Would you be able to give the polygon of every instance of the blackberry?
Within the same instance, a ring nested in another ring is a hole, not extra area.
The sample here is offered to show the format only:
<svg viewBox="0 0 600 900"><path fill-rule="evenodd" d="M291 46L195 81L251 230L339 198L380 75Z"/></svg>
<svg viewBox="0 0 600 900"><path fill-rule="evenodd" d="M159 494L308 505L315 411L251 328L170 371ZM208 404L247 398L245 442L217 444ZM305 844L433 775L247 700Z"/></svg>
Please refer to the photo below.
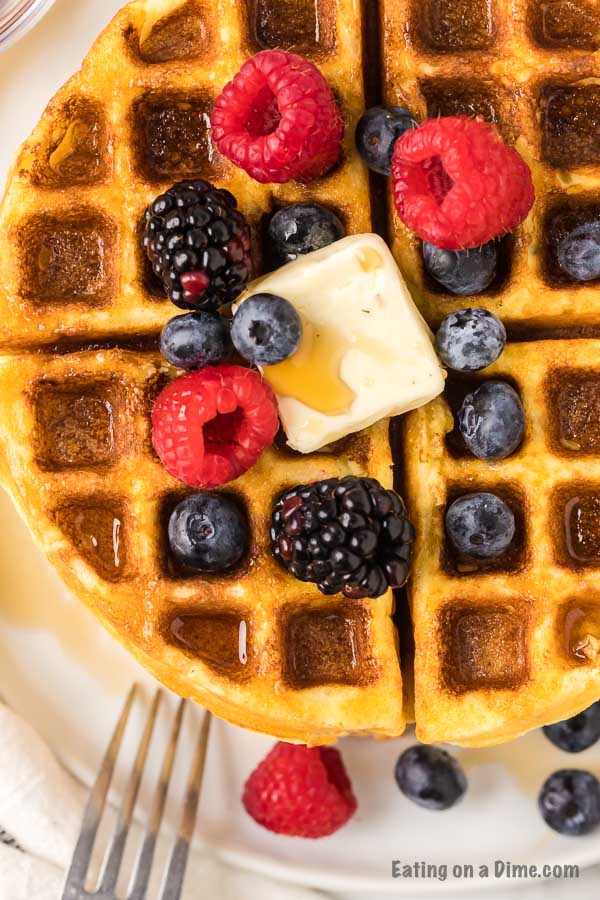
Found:
<svg viewBox="0 0 600 900"><path fill-rule="evenodd" d="M302 581L315 583L323 594L341 593L352 599L381 596L390 587L401 587L408 577L414 529L407 516L403 501L394 491L384 489L376 479L348 476L341 479L335 478L295 487L284 492L276 502L272 516L270 535L272 554L292 575Z"/></svg>
<svg viewBox="0 0 600 900"><path fill-rule="evenodd" d="M159 277L170 300L179 308L213 310L234 299L242 291L251 274L250 230L243 215L237 209L237 202L231 193L202 180L179 182L154 200L146 211L143 245L155 273Z"/></svg>

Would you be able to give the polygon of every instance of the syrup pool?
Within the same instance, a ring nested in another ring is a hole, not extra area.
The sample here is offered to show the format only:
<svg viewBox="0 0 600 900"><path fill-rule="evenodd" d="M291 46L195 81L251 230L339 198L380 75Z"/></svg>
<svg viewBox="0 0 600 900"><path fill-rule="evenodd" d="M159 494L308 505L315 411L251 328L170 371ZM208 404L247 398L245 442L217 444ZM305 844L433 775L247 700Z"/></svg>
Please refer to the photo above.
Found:
<svg viewBox="0 0 600 900"><path fill-rule="evenodd" d="M61 652L75 661L109 692L118 695L123 693L123 686L139 678L139 667L98 624L90 611L70 593L44 558L15 509L10 498L4 491L0 491L0 520L3 526L4 540L0 546L0 622L24 632L46 632L59 643ZM4 651L5 635L0 634L0 652Z"/></svg>

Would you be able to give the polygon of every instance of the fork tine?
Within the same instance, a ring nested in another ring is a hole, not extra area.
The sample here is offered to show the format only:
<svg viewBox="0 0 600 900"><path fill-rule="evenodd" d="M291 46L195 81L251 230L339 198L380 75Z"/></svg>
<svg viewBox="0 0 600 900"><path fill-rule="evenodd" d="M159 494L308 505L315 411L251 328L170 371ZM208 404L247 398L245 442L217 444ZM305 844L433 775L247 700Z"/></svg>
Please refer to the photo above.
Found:
<svg viewBox="0 0 600 900"><path fill-rule="evenodd" d="M99 893L107 895L114 892L118 879L128 834L150 745L159 707L163 694L161 690L157 689L147 720L120 810L114 834L108 850L100 884Z"/></svg>
<svg viewBox="0 0 600 900"><path fill-rule="evenodd" d="M135 866L131 889L129 895L129 900L144 900L148 887L156 845L157 836L162 820L178 742L186 701L182 700L179 704L172 728L153 802L149 824L145 834L141 850Z"/></svg>
<svg viewBox="0 0 600 900"><path fill-rule="evenodd" d="M179 833L170 858L159 900L180 900L189 853L190 845L195 826L203 779L211 721L211 712L206 711L204 717L187 787Z"/></svg>
<svg viewBox="0 0 600 900"><path fill-rule="evenodd" d="M120 717L116 726L88 800L83 817L82 826L66 881L62 900L71 900L78 897L85 884L97 834L114 770L116 761L138 686L134 684L130 690Z"/></svg>

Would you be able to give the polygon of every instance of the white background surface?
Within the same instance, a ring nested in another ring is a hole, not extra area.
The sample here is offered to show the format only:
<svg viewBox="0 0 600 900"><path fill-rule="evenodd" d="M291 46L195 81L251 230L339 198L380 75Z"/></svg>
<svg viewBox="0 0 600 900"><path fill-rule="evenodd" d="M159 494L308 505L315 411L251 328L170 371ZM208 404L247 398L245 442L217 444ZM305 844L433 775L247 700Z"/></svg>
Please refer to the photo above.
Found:
<svg viewBox="0 0 600 900"><path fill-rule="evenodd" d="M560 839L543 826L536 809L535 794L546 776L557 767L575 765L590 768L600 776L600 750L594 749L574 759L553 749L539 732L509 746L485 751L458 751L469 778L469 794L458 809L437 815L415 808L397 793L392 775L394 761L409 739L385 743L349 739L341 744L359 799L359 812L353 823L331 839L314 843L274 837L255 826L242 812L239 797L244 778L272 742L218 722L210 752L207 795L203 807L203 835L237 860L244 859L269 871L326 886L364 887L362 900L374 900L378 887L408 891L407 897L433 889L447 892L450 886L420 882L403 885L388 878L391 858L476 863L500 858L520 862L600 859L600 834L581 840ZM81 776L88 777L94 769L127 685L135 676L151 684L126 654L103 634L87 612L65 596L64 589L35 550L7 500L1 498L0 517L4 539L0 544L0 681L2 693L31 720ZM29 133L55 89L75 70L97 33L121 4L122 0L59 0L46 18L28 37L0 56L0 174L2 178L20 141ZM522 894L529 900L545 897L592 898L600 885L600 871L580 882L536 886ZM464 894L470 883L462 882L458 889ZM494 895L504 899L503 888Z"/></svg>

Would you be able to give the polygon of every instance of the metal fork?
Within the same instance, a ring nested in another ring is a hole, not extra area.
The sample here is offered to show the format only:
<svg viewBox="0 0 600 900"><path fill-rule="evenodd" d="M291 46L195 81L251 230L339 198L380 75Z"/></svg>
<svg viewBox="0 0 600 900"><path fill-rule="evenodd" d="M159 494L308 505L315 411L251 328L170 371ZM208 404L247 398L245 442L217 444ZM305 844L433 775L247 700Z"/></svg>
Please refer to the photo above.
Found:
<svg viewBox="0 0 600 900"><path fill-rule="evenodd" d="M96 839L120 747L136 694L136 684L130 691L107 750L84 812L82 826L66 881L62 900L117 900L116 889L120 875L124 852L142 777L163 692L157 691L150 710L120 809L101 875L99 888L93 892L86 891L85 886ZM165 873L159 900L180 900L191 840L195 824L204 770L211 718L208 710L204 717L188 780L179 830ZM152 805L149 821L131 878L127 900L145 900L148 890L158 835L162 820L186 703L183 699L179 704L173 723Z"/></svg>

